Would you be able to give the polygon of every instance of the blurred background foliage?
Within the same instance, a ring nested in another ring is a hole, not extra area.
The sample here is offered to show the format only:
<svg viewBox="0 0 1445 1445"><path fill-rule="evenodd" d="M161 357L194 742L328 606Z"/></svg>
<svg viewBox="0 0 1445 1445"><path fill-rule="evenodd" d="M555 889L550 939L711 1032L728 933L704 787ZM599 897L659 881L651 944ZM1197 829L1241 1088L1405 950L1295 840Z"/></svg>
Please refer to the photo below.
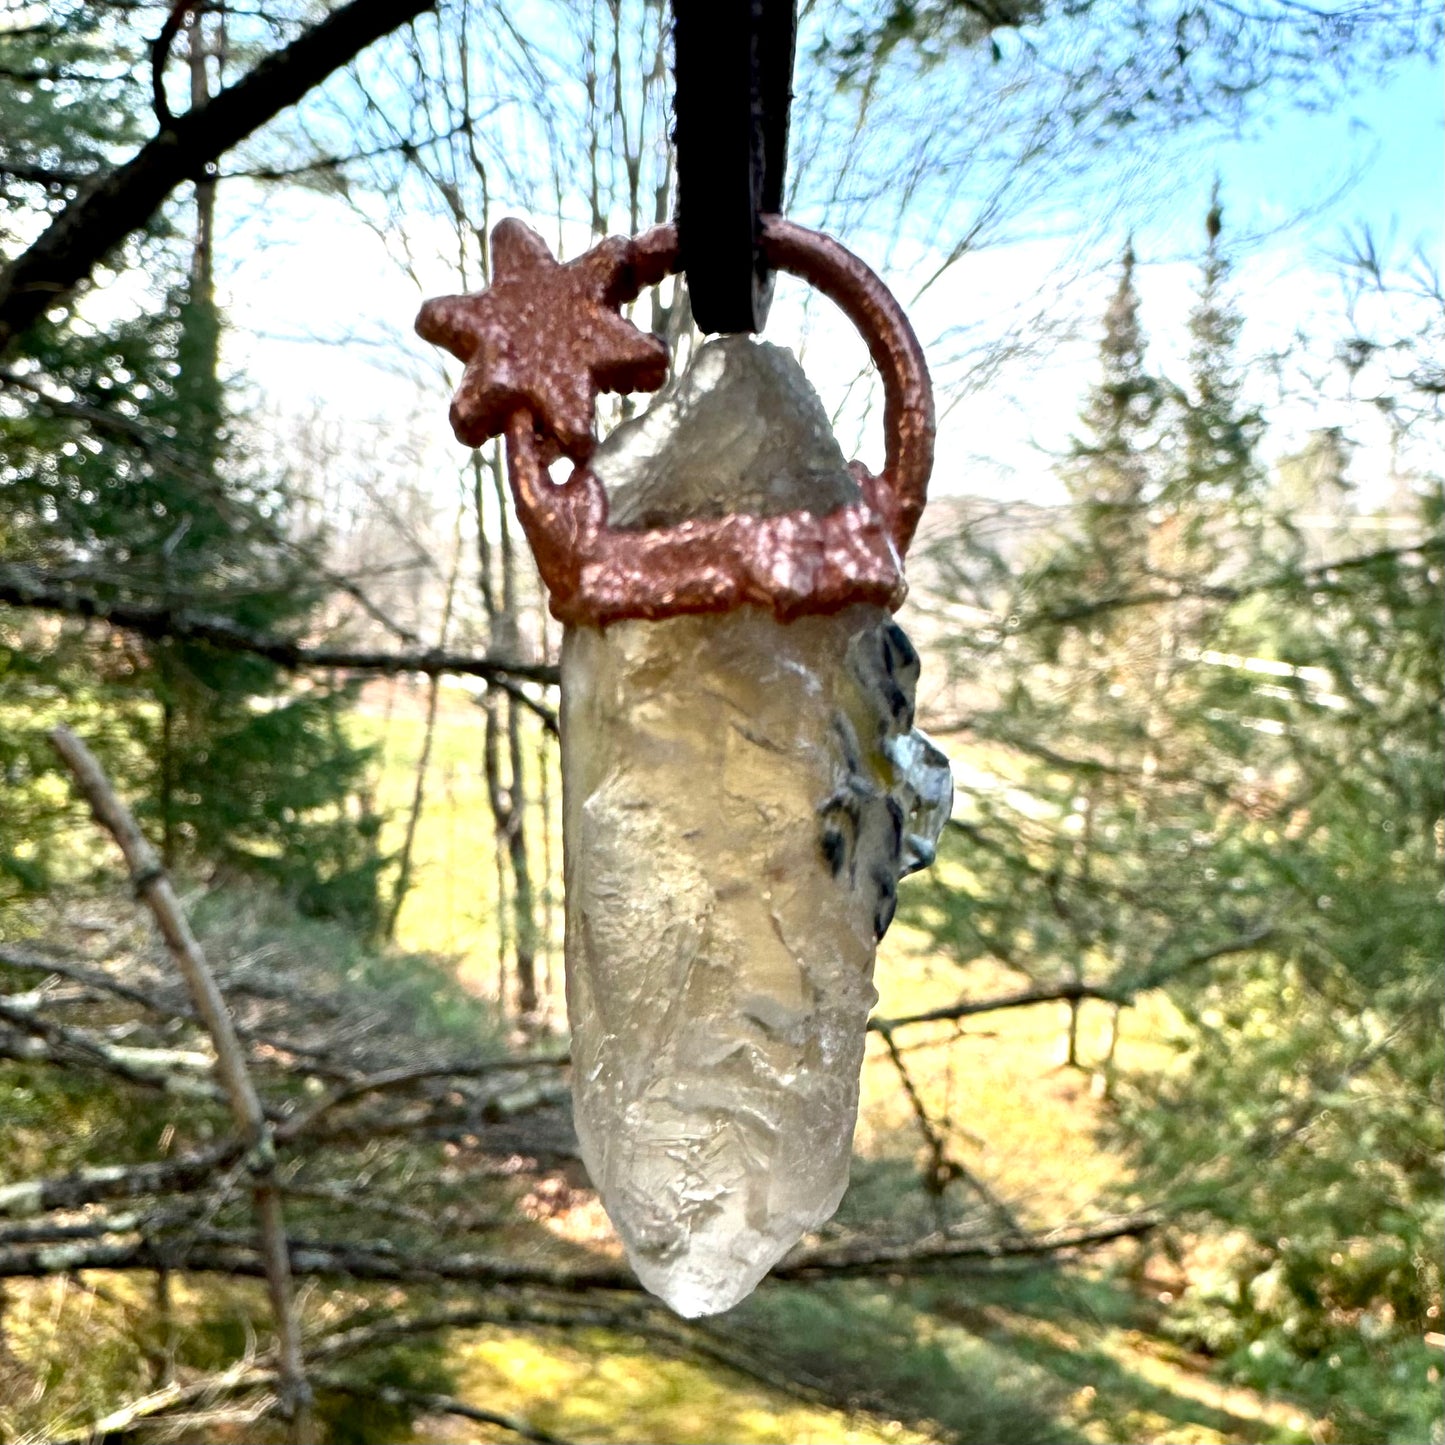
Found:
<svg viewBox="0 0 1445 1445"><path fill-rule="evenodd" d="M942 401L961 405L1062 342L1065 268L1039 282L1036 307L991 330L956 311L949 279L1052 226L1106 244L1108 281L1083 329L1097 350L1081 395L1032 403L1078 416L1063 454L1035 457L1039 501L999 501L941 486L914 554L908 624L925 659L922 719L955 758L959 795L938 869L909 885L882 960L851 1194L812 1247L826 1268L771 1283L723 1321L687 1327L633 1295L577 1158L564 1105L560 813L551 673L558 647L491 448L455 462L399 404L363 440L285 407L239 365L246 296L219 299L227 249L264 248L304 193L377 236L401 275L486 280L488 225L521 210L564 251L671 214L666 18L659 2L491 7L453 0L389 36L175 188L0 355L0 1437L280 1439L247 1194L200 1033L166 959L44 738L61 721L85 736L175 872L283 1132L283 1175L321 1436L335 1441L421 1439L1441 1442L1442 1281L1442 640L1441 295L1437 272L1358 228L1334 263L1350 304L1335 330L1302 328L1287 357L1249 353L1227 192L1184 197L1170 180L1183 155L1289 106L1328 108L1440 47L1434 7L1199 3L844 3L801 7L791 211L915 266ZM150 56L168 5L0 1L0 252L15 264L159 128L152 85L203 120L217 92L329 13L314 4L193 5L154 75ZM1136 217L1187 204L1199 212L1187 336L1162 337L1141 294ZM397 386L437 412L445 378L361 313L349 347L387 343ZM693 336L683 289L666 287L637 313L685 356ZM1118 1234L1079 1248L1069 1229L1122 1218ZM337 665L326 653L400 657L408 665Z"/></svg>

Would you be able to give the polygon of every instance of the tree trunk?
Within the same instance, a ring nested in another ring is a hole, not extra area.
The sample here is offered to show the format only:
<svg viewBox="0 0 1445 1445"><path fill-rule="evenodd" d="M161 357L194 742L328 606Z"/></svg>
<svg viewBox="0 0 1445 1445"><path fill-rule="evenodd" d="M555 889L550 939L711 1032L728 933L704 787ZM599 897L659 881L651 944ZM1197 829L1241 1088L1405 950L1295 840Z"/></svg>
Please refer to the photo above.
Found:
<svg viewBox="0 0 1445 1445"><path fill-rule="evenodd" d="M536 961L536 929L533 887L526 845L525 818L527 802L521 743L521 717L514 701L498 702L507 712L508 780L503 811L493 807L499 844L505 842L510 867L513 932L518 1009L524 1020L533 1018L537 1012ZM515 551L510 527L504 466L500 446L495 446L492 457L492 478L498 506L499 550L501 566L501 607L492 641L514 656L520 649Z"/></svg>
<svg viewBox="0 0 1445 1445"><path fill-rule="evenodd" d="M195 179L196 229L192 254L191 281L191 302L210 306L214 296L214 223L216 188L215 177L202 170ZM197 9L190 13L188 36L191 110L198 111L211 99L207 65L208 59L204 11Z"/></svg>
<svg viewBox="0 0 1445 1445"><path fill-rule="evenodd" d="M524 1020L534 1018L538 1009L536 970L537 943L534 893L526 844L525 823L525 791L520 709L510 697L507 701L511 805L507 834L512 876L519 1010Z"/></svg>
<svg viewBox="0 0 1445 1445"><path fill-rule="evenodd" d="M517 1009L523 1020L534 1020L538 1007L536 898L527 846L526 825L527 800L521 708L495 690L485 696L484 768L489 808L492 814L498 876L497 915L499 958L498 993L504 1007L508 993L508 963L515 975ZM483 463L474 460L474 499L478 530L478 556L482 597L489 619L489 646L512 657L520 652L514 546L509 524L505 473L500 450L494 447L490 467L497 512L498 538L495 554L486 533ZM499 587L493 580L494 564L499 574Z"/></svg>
<svg viewBox="0 0 1445 1445"><path fill-rule="evenodd" d="M411 883L413 850L424 803L426 781L434 742L441 679L439 674L430 678L422 744L416 767L412 800L403 845L400 853L398 873L384 932L387 940L394 940L400 912ZM445 588L442 616L438 631L437 650L445 652L460 568L462 509L459 505L454 530L452 559Z"/></svg>
<svg viewBox="0 0 1445 1445"><path fill-rule="evenodd" d="M539 728L537 732L536 763L538 770L538 797L542 853L541 917L539 944L543 997L553 998L556 983L553 972L555 923L555 900L553 882L555 862L553 845L554 801L550 778L552 740L546 730ZM544 645L543 654L545 660L548 650ZM545 617L543 623L545 640Z"/></svg>

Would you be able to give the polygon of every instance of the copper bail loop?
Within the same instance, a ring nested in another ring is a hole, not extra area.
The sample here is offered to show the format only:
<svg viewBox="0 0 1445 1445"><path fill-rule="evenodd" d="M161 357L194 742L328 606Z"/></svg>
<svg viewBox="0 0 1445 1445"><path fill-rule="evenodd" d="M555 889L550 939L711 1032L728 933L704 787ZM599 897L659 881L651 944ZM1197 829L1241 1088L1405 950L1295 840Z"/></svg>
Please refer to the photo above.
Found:
<svg viewBox="0 0 1445 1445"><path fill-rule="evenodd" d="M834 239L771 215L761 218L764 248L771 264L809 282L833 300L859 329L884 384L885 466L877 478L855 460L850 467L863 493L860 501L821 516L803 510L767 517L740 513L644 531L613 530L608 524L606 490L590 468L588 447L564 484L553 483L546 469L553 440L531 406L517 405L505 426L509 476L521 522L550 595L552 613L564 622L600 626L623 620L725 612L747 604L769 608L781 621L807 614L830 614L861 601L896 610L906 594L901 562L923 510L933 460L935 425L931 387L922 348L900 305L873 271ZM616 298L630 299L675 271L678 255L676 227L665 224L620 246Z"/></svg>
<svg viewBox="0 0 1445 1445"><path fill-rule="evenodd" d="M908 318L888 287L864 262L831 237L794 224L774 215L761 218L764 246L769 260L778 268L805 280L831 299L852 322L864 340L884 386L885 463L874 490L888 517L889 532L901 560L910 546L925 505L933 465L936 428L932 391L924 353Z"/></svg>

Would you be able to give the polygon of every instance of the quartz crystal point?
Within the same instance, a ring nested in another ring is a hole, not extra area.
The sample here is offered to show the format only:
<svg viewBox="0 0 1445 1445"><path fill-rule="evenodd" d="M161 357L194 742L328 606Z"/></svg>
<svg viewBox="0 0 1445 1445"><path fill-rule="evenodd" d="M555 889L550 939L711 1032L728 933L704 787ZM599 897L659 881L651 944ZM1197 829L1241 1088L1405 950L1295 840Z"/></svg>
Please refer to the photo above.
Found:
<svg viewBox="0 0 1445 1445"><path fill-rule="evenodd" d="M801 1237L833 1214L847 1185L876 944L892 918L899 875L930 862L953 796L947 761L912 725L917 654L884 610L859 604L836 615L780 623L764 610L568 629L562 653L562 743L565 801L567 975L576 1125L584 1161L643 1284L685 1317L715 1313L738 1303ZM652 527L727 511L830 510L859 496L816 395L789 351L733 337L705 345L674 391L608 437L593 457L617 526Z"/></svg>

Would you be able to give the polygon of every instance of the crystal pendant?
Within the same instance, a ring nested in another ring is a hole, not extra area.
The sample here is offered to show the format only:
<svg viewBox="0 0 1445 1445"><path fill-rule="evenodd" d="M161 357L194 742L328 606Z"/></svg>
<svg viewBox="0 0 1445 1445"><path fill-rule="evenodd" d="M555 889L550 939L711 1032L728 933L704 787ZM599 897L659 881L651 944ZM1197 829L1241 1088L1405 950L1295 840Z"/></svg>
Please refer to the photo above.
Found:
<svg viewBox="0 0 1445 1445"><path fill-rule="evenodd" d="M912 724L918 655L884 609L858 603L836 614L779 622L765 609L568 628L561 655L568 1008L572 1027L575 1117L583 1158L641 1282L684 1317L716 1313L742 1300L802 1235L831 1217L847 1185L877 941L893 918L898 877L931 861L953 797L947 760ZM740 510L771 516L802 508L827 512L859 496L819 400L789 351L738 336L706 344L673 392L608 437L592 458L616 528L646 529Z"/></svg>

